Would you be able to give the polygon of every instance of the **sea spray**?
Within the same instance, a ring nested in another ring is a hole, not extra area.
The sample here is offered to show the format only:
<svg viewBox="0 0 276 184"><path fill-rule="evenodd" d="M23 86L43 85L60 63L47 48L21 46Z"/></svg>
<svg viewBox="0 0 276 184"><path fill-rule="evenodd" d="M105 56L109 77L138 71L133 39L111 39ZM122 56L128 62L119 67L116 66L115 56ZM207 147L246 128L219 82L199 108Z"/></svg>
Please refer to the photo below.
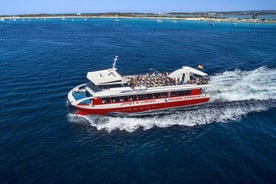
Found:
<svg viewBox="0 0 276 184"><path fill-rule="evenodd" d="M270 69L266 67L261 67L251 71L242 71L237 69L233 71L227 71L221 74L217 74L210 77L210 82L211 88L210 86L209 92L211 97L211 101L233 101L256 100L263 100L276 99L276 69Z"/></svg>

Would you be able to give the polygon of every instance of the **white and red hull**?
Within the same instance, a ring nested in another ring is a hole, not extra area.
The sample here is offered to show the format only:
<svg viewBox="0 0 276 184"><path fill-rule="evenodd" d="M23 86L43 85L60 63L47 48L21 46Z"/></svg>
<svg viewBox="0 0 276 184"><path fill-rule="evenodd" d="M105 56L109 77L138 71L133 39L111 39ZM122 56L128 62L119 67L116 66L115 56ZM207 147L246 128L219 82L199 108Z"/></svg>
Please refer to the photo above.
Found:
<svg viewBox="0 0 276 184"><path fill-rule="evenodd" d="M112 104L104 105L79 105L73 106L78 110L77 114L82 115L96 114L99 115L107 115L113 113L135 113L151 111L155 111L167 109L183 107L203 104L209 102L210 97L209 96L201 95L190 95L192 96L180 97L173 97L158 99L143 100L141 101L124 102L120 103L120 102Z"/></svg>

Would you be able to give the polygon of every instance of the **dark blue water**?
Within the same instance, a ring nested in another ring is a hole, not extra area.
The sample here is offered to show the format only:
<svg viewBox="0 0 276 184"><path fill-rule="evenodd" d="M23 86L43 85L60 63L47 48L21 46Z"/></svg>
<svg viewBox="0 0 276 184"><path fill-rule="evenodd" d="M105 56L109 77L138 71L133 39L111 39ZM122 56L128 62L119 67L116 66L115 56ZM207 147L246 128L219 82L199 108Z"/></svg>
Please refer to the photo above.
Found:
<svg viewBox="0 0 276 184"><path fill-rule="evenodd" d="M158 24L156 20L122 19L118 23L111 19L93 19L57 20L50 19L25 21L21 20L0 22L0 95L0 183L275 183L276 167L276 24L261 24L239 23L235 25L228 23L217 23L211 27L207 22L167 21ZM72 88L86 81L86 72L111 67L114 55L119 55L118 70L123 75L149 72L150 68L170 72L184 65L195 67L202 63L205 72L209 73L212 87L208 90L212 99L210 103L202 106L168 111L144 116L118 117L77 117L70 113L66 100L67 92Z"/></svg>

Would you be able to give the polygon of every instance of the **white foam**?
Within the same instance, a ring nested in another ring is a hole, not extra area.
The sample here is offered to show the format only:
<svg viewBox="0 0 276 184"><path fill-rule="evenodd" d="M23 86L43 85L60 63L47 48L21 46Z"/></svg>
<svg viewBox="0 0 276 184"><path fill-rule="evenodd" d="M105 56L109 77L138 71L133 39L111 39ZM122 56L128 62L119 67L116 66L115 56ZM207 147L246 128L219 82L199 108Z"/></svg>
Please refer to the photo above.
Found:
<svg viewBox="0 0 276 184"><path fill-rule="evenodd" d="M274 69L269 69L265 67L262 67L252 71L240 71L242 70L228 71L223 73L211 76L211 87L209 91L212 98L211 103L193 108L188 108L180 110L175 110L171 113L161 114L156 113L152 116L136 117L117 117L95 116L84 116L68 115L69 121L80 123L87 122L98 130L105 130L109 132L116 130L123 130L131 133L139 128L146 130L155 127L166 128L174 125L191 126L207 124L214 122L221 122L226 123L226 122L238 120L249 113L263 111L275 106L276 90L275 82L276 70ZM273 103L266 103L270 101Z"/></svg>
<svg viewBox="0 0 276 184"><path fill-rule="evenodd" d="M175 110L172 114L161 116L157 116L149 117L151 116L143 117L117 117L95 116L84 116L70 115L69 118L71 122L82 123L86 121L92 126L99 130L105 130L109 132L116 130L124 130L128 132L132 132L140 128L146 130L156 127L162 128L169 127L174 125L191 126L207 124L214 122L221 122L225 123L231 121L238 120L249 113L254 112L263 111L269 109L263 104L256 103L249 104L226 104L228 103L219 106L218 107L216 103L211 106L189 110Z"/></svg>
<svg viewBox="0 0 276 184"><path fill-rule="evenodd" d="M256 100L261 100L276 99L276 69L271 69L264 67L259 68L252 71L242 71L238 69L231 71L227 71L221 74L219 74L210 77L210 81L211 87L209 91L211 97L211 101L217 101L215 100L224 101L233 101Z"/></svg>

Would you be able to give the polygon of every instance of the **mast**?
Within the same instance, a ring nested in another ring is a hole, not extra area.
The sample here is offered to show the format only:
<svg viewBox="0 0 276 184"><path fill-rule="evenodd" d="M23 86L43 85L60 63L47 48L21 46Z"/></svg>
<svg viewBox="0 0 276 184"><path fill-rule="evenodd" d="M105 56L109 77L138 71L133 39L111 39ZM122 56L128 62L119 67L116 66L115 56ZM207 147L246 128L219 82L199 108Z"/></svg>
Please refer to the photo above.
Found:
<svg viewBox="0 0 276 184"><path fill-rule="evenodd" d="M118 59L118 56L115 56L114 61L112 67L113 70L117 69L116 68L116 63Z"/></svg>

